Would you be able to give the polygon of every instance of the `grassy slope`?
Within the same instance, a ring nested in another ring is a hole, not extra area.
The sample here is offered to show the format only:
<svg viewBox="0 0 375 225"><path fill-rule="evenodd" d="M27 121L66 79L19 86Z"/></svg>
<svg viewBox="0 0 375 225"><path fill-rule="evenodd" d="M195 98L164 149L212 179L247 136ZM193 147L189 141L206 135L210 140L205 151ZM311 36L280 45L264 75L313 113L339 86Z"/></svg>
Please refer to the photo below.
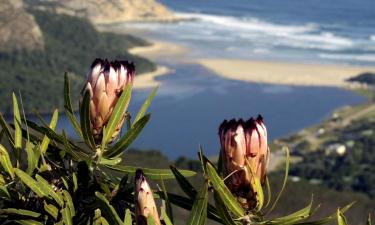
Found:
<svg viewBox="0 0 375 225"><path fill-rule="evenodd" d="M34 107L43 112L48 112L57 107L62 108L63 104L62 101L63 75L65 71L70 73L72 81L72 89L73 99L77 99L84 78L91 63L96 57L115 58L127 59L135 62L138 74L139 73L155 70L155 65L151 62L145 59L129 54L126 50L133 46L147 45L148 43L138 38L128 35L121 35L109 33L100 33L86 20L68 16L51 14L46 12L35 11L31 11L40 27L43 33L45 44L45 51L20 51L16 52L0 53L0 109L4 112L11 112L11 92L20 90L24 98L25 110L30 113Z"/></svg>

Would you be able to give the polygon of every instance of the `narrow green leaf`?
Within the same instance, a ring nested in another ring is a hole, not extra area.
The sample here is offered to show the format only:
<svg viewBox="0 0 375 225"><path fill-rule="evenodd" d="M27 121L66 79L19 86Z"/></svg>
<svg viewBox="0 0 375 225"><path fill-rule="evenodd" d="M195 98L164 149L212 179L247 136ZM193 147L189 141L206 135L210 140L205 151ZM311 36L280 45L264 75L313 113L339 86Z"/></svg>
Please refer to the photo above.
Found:
<svg viewBox="0 0 375 225"><path fill-rule="evenodd" d="M16 95L13 92L13 110L14 116L15 134L15 140L14 144L16 149L22 149L22 135L21 122L21 118Z"/></svg>
<svg viewBox="0 0 375 225"><path fill-rule="evenodd" d="M137 122L137 121L143 117L149 106L156 93L158 89L158 86L153 89L153 90L150 94L146 101L144 102L141 108L137 114L134 120L133 124Z"/></svg>
<svg viewBox="0 0 375 225"><path fill-rule="evenodd" d="M205 182L198 194L196 196L187 224L190 225L201 225L205 224L207 215L208 191L207 193L208 186L207 188L207 182Z"/></svg>
<svg viewBox="0 0 375 225"><path fill-rule="evenodd" d="M87 145L91 147L93 149L95 149L95 144L91 128L90 115L90 92L88 91L86 91L84 95L83 99L81 103L80 110L80 121L83 138Z"/></svg>
<svg viewBox="0 0 375 225"><path fill-rule="evenodd" d="M178 169L177 170L174 166L170 166L170 168L174 175L178 183L181 188L185 193L188 196L192 199L195 199L195 197L197 193L196 189L192 186L188 180L180 173Z"/></svg>
<svg viewBox="0 0 375 225"><path fill-rule="evenodd" d="M370 214L369 212L367 221L366 225L371 225L372 224L371 219L371 212Z"/></svg>
<svg viewBox="0 0 375 225"><path fill-rule="evenodd" d="M125 213L124 224L125 225L132 225L132 220L131 213L129 209L126 209Z"/></svg>
<svg viewBox="0 0 375 225"><path fill-rule="evenodd" d="M63 190L62 193L62 195L64 199L66 204L65 204L66 206L70 211L71 216L74 217L75 215L75 209L71 195L65 190Z"/></svg>
<svg viewBox="0 0 375 225"><path fill-rule="evenodd" d="M268 207L269 203L270 204L272 196L272 193L270 183L268 177L266 177L266 184L267 190L266 188L267 192L267 202L265 206L266 207Z"/></svg>
<svg viewBox="0 0 375 225"><path fill-rule="evenodd" d="M170 169L157 169L141 168L146 176L150 179L160 179L161 176L164 180L167 179L174 179L174 176ZM116 165L112 166L110 165L106 165L104 166L112 170L128 173L134 175L136 171L139 167L128 166L120 165ZM196 175L196 173L192 171L186 170L180 170L180 172L183 176L188 177Z"/></svg>
<svg viewBox="0 0 375 225"><path fill-rule="evenodd" d="M73 127L78 135L82 138L83 138L82 132L80 126L76 117L75 117L71 102L70 93L70 83L69 78L67 73L65 73L64 76L64 105L65 111L73 126Z"/></svg>
<svg viewBox="0 0 375 225"><path fill-rule="evenodd" d="M116 157L120 154L125 150L126 150L129 145L136 139L143 129L149 120L150 118L150 114L147 114L134 124L121 139L117 141L115 145L108 150L103 153L103 156L109 158Z"/></svg>
<svg viewBox="0 0 375 225"><path fill-rule="evenodd" d="M50 140L48 137L48 136L45 135L43 138L40 148L41 153L44 155L48 147ZM58 111L59 110L55 109L50 123L49 128L52 128L50 129L54 130L57 124L58 118Z"/></svg>
<svg viewBox="0 0 375 225"><path fill-rule="evenodd" d="M112 114L105 129L106 131L105 136L103 136L103 142L105 146L108 143L112 136L115 130L123 115L126 111L130 101L132 89L132 84L129 84L125 86L125 87L113 110Z"/></svg>
<svg viewBox="0 0 375 225"><path fill-rule="evenodd" d="M0 216L1 214L12 215L16 215L27 216L35 218L39 217L42 214L33 211L22 209L10 208L6 208L4 209L0 209Z"/></svg>
<svg viewBox="0 0 375 225"><path fill-rule="evenodd" d="M285 150L286 154L285 171L283 184L275 200L272 205L265 213L265 215L271 213L277 204L286 186L286 185L288 178L289 169L290 155L289 149L286 147L282 148Z"/></svg>
<svg viewBox="0 0 375 225"><path fill-rule="evenodd" d="M182 208L190 211L192 208L193 203L194 203L192 199L180 196L180 195L173 194L171 193L167 193L168 197L168 198L172 204L176 205ZM207 214L208 218L209 218L216 221L220 223L223 223L222 219L218 216L217 210L212 205L208 204L207 209ZM166 197L164 194L164 192L157 192L157 193L161 198L165 199Z"/></svg>
<svg viewBox="0 0 375 225"><path fill-rule="evenodd" d="M56 193L48 182L44 178L37 174L36 175L36 179L38 183L40 188L42 189L44 193L46 193L54 199L59 205L61 208L64 204L64 201L62 197Z"/></svg>
<svg viewBox="0 0 375 225"><path fill-rule="evenodd" d="M147 225L156 225L156 222L154 220L152 216L149 216L147 219Z"/></svg>
<svg viewBox="0 0 375 225"><path fill-rule="evenodd" d="M64 225L73 225L72 215L70 214L70 210L66 207L67 208L63 208L61 211L62 218L64 223Z"/></svg>
<svg viewBox="0 0 375 225"><path fill-rule="evenodd" d="M331 215L320 219L318 220L313 221L305 222L296 223L295 225L320 225L329 223L335 221L337 217L337 213L336 212ZM341 212L344 213L352 207L355 203L354 201L346 206L340 209Z"/></svg>
<svg viewBox="0 0 375 225"><path fill-rule="evenodd" d="M206 166L207 174L213 186L213 188L217 191L220 196L222 200L226 205L227 208L237 217L242 217L246 214L245 213L243 209L229 190L224 183L224 181L220 178L215 169L210 163L207 163Z"/></svg>
<svg viewBox="0 0 375 225"><path fill-rule="evenodd" d="M164 207L162 207L161 212L161 217L162 217L165 224L166 225L173 225L172 221L171 220L168 216Z"/></svg>
<svg viewBox="0 0 375 225"><path fill-rule="evenodd" d="M2 114L0 112L0 123L7 136L10 143L13 148L14 146L14 137L13 137L9 127Z"/></svg>
<svg viewBox="0 0 375 225"><path fill-rule="evenodd" d="M311 214L312 205L312 201L311 201L308 206L300 210L289 215L274 219L270 220L271 221L266 221L263 223L261 224L274 225L278 224L287 225L297 224L300 222L308 218Z"/></svg>
<svg viewBox="0 0 375 225"><path fill-rule="evenodd" d="M32 142L27 141L26 143L26 147L25 147L27 155L27 168L26 172L30 175L32 174L38 163L39 159L39 155L37 151L38 149ZM36 148L37 150L35 150Z"/></svg>
<svg viewBox="0 0 375 225"><path fill-rule="evenodd" d="M13 180L15 176L13 167L11 162L10 157L7 150L5 149L3 145L0 144L0 163L4 170L10 175Z"/></svg>
<svg viewBox="0 0 375 225"><path fill-rule="evenodd" d="M164 181L161 177L160 180L161 178L161 183L162 191L164 192L164 196L167 197L163 200L164 202L165 209L163 209L167 212L168 218L169 219L173 221L173 213L171 204L168 198L167 192Z"/></svg>
<svg viewBox="0 0 375 225"><path fill-rule="evenodd" d="M347 222L345 217L338 208L337 212L338 224L339 225L347 225Z"/></svg>
<svg viewBox="0 0 375 225"><path fill-rule="evenodd" d="M16 220L13 222L15 222L21 225L43 225L44 223L38 221L32 220Z"/></svg>
<svg viewBox="0 0 375 225"><path fill-rule="evenodd" d="M45 197L49 198L48 193L46 193L44 189L41 187L40 186L38 182L36 181L30 176L28 174L17 168L13 168L15 173L25 185L29 187L32 191L40 197Z"/></svg>
<svg viewBox="0 0 375 225"><path fill-rule="evenodd" d="M105 196L98 192L95 192L96 198L97 196L98 201L101 211L106 219L107 219L108 223L112 225L122 225L122 222L115 210L109 203Z"/></svg>
<svg viewBox="0 0 375 225"><path fill-rule="evenodd" d="M11 198L11 197L6 186L0 186L0 198Z"/></svg>
<svg viewBox="0 0 375 225"><path fill-rule="evenodd" d="M101 157L100 160L100 164L105 165L115 165L119 164L122 160L122 158L116 158L108 159L104 157Z"/></svg>
<svg viewBox="0 0 375 225"><path fill-rule="evenodd" d="M57 219L59 213L59 211L55 206L51 204L46 204L48 203L44 202L44 210L56 220L57 220Z"/></svg>
<svg viewBox="0 0 375 225"><path fill-rule="evenodd" d="M96 209L94 212L94 216L92 220L92 223L90 224L95 225L100 225L102 224L101 219L101 213L100 209Z"/></svg>
<svg viewBox="0 0 375 225"><path fill-rule="evenodd" d="M214 195L215 205L219 215L220 215L221 219L223 220L224 224L229 225L236 225L235 221L234 221L229 212L223 201L221 200L220 196L217 191L214 191Z"/></svg>

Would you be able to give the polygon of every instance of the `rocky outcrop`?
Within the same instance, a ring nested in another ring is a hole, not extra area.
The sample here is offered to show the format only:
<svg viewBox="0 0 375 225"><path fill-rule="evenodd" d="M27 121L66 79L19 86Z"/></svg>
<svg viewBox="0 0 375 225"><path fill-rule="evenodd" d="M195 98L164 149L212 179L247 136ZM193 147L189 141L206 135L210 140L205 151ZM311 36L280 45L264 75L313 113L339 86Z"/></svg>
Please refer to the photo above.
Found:
<svg viewBox="0 0 375 225"><path fill-rule="evenodd" d="M30 1L30 6L43 10L49 10L53 12L88 18L93 23L97 25L102 24L115 23L129 21L167 21L174 20L176 17L163 5L153 0L43 0L35 1Z"/></svg>
<svg viewBox="0 0 375 225"><path fill-rule="evenodd" d="M0 51L8 51L18 49L42 49L44 46L43 35L33 16L26 12L23 6L23 2L20 0L0 0Z"/></svg>

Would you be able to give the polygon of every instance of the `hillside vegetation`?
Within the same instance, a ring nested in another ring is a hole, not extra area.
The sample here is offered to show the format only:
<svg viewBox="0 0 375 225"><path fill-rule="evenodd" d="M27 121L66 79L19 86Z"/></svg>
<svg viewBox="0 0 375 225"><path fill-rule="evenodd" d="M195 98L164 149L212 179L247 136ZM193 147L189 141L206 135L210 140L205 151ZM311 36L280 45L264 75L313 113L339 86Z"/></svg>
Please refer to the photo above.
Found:
<svg viewBox="0 0 375 225"><path fill-rule="evenodd" d="M0 107L1 111L7 113L11 111L11 93L20 91L24 99L25 110L30 113L34 107L41 112L51 112L53 108L57 106L62 108L63 105L61 96L63 84L64 71L68 71L71 77L73 99L78 99L78 95L83 81L88 70L87 66L97 57L126 59L135 62L138 74L144 72L155 70L155 65L151 62L145 59L129 54L126 50L134 46L147 45L148 43L141 39L128 35L121 35L109 33L99 33L87 20L65 15L58 15L40 11L30 11L42 31L44 40L44 50L17 50L0 52ZM73 105L78 108L77 101Z"/></svg>

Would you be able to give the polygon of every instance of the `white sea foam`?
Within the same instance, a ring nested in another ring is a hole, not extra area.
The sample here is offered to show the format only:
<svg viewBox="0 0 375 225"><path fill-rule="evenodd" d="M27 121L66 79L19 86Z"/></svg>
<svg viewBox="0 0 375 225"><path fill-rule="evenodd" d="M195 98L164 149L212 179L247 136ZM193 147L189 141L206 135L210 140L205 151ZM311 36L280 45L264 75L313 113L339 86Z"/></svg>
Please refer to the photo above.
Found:
<svg viewBox="0 0 375 225"><path fill-rule="evenodd" d="M319 56L320 58L338 60L343 60L354 61L371 62L375 62L375 54L364 54L360 55L352 54L319 54Z"/></svg>
<svg viewBox="0 0 375 225"><path fill-rule="evenodd" d="M375 42L375 35L371 35L370 38L370 40Z"/></svg>
<svg viewBox="0 0 375 225"><path fill-rule="evenodd" d="M219 33L212 32L210 35L229 40L228 36L240 37L241 38L256 43L258 42L263 43L268 42L269 45L276 46L282 46L309 49L338 50L349 48L353 46L352 40L348 38L338 36L332 33L320 31L319 25L313 23L309 23L301 25L288 25L272 23L255 18L242 18L227 16L221 16L205 14L191 13L178 13L183 17L197 20L201 23L195 21L193 26L215 31ZM196 36L198 38L207 39L207 37ZM195 32L199 32L198 28ZM226 35L219 35L224 33Z"/></svg>

